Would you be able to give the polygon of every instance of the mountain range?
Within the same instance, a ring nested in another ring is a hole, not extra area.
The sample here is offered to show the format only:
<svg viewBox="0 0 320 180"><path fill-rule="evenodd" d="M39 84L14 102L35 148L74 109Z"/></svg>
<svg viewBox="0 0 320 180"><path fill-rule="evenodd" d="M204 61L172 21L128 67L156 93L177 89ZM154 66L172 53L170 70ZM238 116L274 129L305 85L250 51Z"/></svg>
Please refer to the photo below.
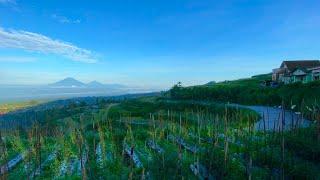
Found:
<svg viewBox="0 0 320 180"><path fill-rule="evenodd" d="M103 84L97 81L93 81L88 83L84 83L80 81L70 77L66 78L57 82L48 85L51 87L58 88L104 88L115 89L126 88L126 86L119 84Z"/></svg>

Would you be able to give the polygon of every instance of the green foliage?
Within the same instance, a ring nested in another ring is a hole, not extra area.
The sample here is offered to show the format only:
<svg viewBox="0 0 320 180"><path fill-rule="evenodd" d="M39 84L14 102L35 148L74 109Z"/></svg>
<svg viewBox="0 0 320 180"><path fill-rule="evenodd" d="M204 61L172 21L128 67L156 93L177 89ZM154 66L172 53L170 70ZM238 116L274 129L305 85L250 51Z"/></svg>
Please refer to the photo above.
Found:
<svg viewBox="0 0 320 180"><path fill-rule="evenodd" d="M220 102L229 102L242 104L255 105L259 104L264 105L281 105L283 101L287 107L291 107L292 103L300 107L304 105L312 105L315 103L319 104L320 98L320 81L316 81L309 83L305 84L299 83L284 85L279 85L281 86L273 88L271 87L263 87L260 85L263 80L270 80L271 76L267 75L263 75L261 76L255 76L251 78L247 79L243 79L234 81L230 81L218 83L211 85L207 85L187 87L181 87L175 86L168 92L171 96L171 98L179 100L200 100Z"/></svg>
<svg viewBox="0 0 320 180"><path fill-rule="evenodd" d="M320 162L320 143L314 143L317 142L317 132L316 127L310 127L310 128L295 130L298 131L294 133L290 132L286 134L286 145L287 149L298 156L303 159L317 163L318 162Z"/></svg>

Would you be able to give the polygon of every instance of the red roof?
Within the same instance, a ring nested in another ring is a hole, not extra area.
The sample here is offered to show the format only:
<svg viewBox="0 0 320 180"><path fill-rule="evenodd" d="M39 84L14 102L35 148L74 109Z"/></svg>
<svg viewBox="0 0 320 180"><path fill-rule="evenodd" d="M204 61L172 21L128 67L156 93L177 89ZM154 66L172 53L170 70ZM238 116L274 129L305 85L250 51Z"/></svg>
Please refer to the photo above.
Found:
<svg viewBox="0 0 320 180"><path fill-rule="evenodd" d="M300 60L298 61L283 61L282 65L281 63L281 68L284 68L285 65L290 72L291 72L298 68L312 68L320 66L320 61L318 60Z"/></svg>

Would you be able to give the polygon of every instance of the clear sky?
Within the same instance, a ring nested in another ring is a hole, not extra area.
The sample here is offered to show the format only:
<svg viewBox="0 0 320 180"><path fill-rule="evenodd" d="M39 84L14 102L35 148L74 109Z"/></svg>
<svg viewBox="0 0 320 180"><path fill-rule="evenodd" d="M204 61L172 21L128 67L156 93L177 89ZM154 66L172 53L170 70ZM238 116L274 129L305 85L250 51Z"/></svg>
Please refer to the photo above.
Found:
<svg viewBox="0 0 320 180"><path fill-rule="evenodd" d="M47 84L68 77L73 77L85 82L96 80L105 83L118 83L149 87L169 87L180 80L185 85L201 84L213 80L217 81L242 78L261 73L268 73L286 59L320 59L320 0L238 0L234 1L194 0L90 0L0 0L0 84Z"/></svg>

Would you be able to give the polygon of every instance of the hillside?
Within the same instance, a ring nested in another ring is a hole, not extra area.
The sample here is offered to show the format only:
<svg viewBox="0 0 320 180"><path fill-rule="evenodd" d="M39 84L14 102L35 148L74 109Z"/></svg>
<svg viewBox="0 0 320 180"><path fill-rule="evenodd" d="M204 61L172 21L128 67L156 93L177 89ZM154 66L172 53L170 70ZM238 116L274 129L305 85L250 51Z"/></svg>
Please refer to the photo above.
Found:
<svg viewBox="0 0 320 180"><path fill-rule="evenodd" d="M262 74L260 75L252 76L251 78L237 79L239 80L227 81L219 82L215 84L211 85L212 86L222 85L235 86L245 86L260 87L260 85L263 81L267 80L271 80L271 74ZM209 85L210 87L210 84Z"/></svg>
<svg viewBox="0 0 320 180"><path fill-rule="evenodd" d="M266 74L264 75L260 75L254 76L250 78L231 81L227 81L216 83L211 83L204 85L195 86L189 87L184 87L174 86L169 92L170 97L174 99L192 100L206 100L222 102L229 102L242 104L255 105L270 105L272 106L277 105L277 106L282 104L282 102L289 108L293 104L299 107L303 104L311 106L315 104L319 104L320 96L320 82L318 81L313 82L306 84L297 83L293 84L285 85L281 85L275 88L262 86L261 83L265 80L271 80L271 74Z"/></svg>

